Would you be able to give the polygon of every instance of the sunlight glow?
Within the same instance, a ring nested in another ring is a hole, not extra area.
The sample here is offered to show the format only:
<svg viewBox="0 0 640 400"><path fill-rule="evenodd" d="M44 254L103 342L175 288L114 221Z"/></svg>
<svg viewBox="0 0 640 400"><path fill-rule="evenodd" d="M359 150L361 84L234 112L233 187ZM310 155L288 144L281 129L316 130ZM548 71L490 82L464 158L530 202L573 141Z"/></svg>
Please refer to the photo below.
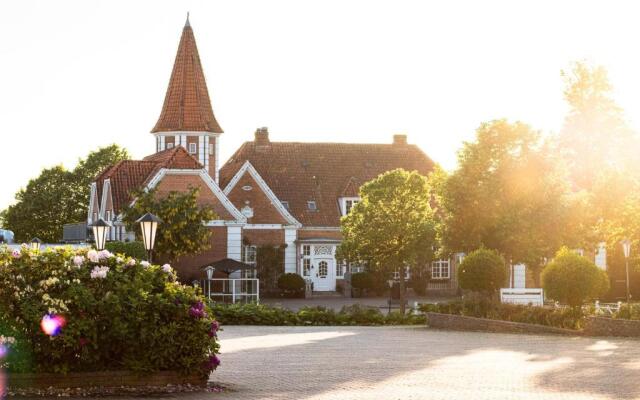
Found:
<svg viewBox="0 0 640 400"><path fill-rule="evenodd" d="M224 333L221 334L221 353L226 354L241 351L292 346L308 344L325 340L338 338L348 336L355 335L355 332L345 331L339 331L335 332L320 332L298 333L290 333L274 334L259 336L253 336L231 339L224 339Z"/></svg>

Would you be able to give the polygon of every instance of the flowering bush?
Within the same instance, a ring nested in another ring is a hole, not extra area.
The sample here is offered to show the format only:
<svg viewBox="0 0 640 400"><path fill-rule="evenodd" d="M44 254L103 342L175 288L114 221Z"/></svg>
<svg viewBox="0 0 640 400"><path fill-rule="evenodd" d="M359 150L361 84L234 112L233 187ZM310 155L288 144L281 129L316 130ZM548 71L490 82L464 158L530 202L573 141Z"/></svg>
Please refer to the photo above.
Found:
<svg viewBox="0 0 640 400"><path fill-rule="evenodd" d="M173 370L188 374L201 373L205 376L219 365L217 335L218 326L209 308L193 287L180 284L172 268L168 265L160 267L125 256L103 251L57 248L35 253L25 247L14 252L5 247L0 247L0 360L11 372L58 372L118 370L147 371Z"/></svg>

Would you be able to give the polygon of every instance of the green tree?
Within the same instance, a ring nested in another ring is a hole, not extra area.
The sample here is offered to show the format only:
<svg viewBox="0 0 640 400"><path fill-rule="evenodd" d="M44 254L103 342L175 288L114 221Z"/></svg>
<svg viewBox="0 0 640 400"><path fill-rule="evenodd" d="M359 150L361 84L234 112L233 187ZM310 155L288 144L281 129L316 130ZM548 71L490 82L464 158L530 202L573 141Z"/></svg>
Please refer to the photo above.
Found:
<svg viewBox="0 0 640 400"><path fill-rule="evenodd" d="M55 242L62 238L62 226L66 223L86 220L89 199L90 183L101 170L114 163L128 157L128 153L116 145L112 145L90 153L87 158L79 160L77 167L72 172L60 165L42 170L39 176L30 180L26 186L18 191L15 196L15 203L2 211L3 225L6 229L14 230L16 242L25 242L36 236L46 242Z"/></svg>
<svg viewBox="0 0 640 400"><path fill-rule="evenodd" d="M163 221L158 229L154 251L167 261L174 262L181 256L188 254L195 254L207 250L210 246L211 230L202 223L204 222L214 220L218 217L211 206L197 204L199 189L191 188L186 192L170 192L165 196L157 195L156 191L139 192L134 195L136 199L134 203L123 210L123 218L128 230L136 232L140 235L139 229L135 221L142 215L148 212L155 214Z"/></svg>
<svg viewBox="0 0 640 400"><path fill-rule="evenodd" d="M399 169L385 173L360 187L361 201L354 206L349 214L341 219L341 228L343 239L338 252L338 257L351 261L365 261L370 269L387 274L403 270L408 266L423 265L432 258L435 245L435 217L430 205L429 186L426 178L415 171L411 172ZM405 312L404 274L400 272L400 311Z"/></svg>
<svg viewBox="0 0 640 400"><path fill-rule="evenodd" d="M548 297L569 305L575 308L580 307L587 299L594 299L606 293L609 288L609 280L606 273L598 268L595 264L586 258L579 255L565 247L560 250L552 261L546 266L542 272L542 279L543 287Z"/></svg>
<svg viewBox="0 0 640 400"><path fill-rule="evenodd" d="M458 268L458 277L460 288L468 290L483 293L490 296L495 295L499 289L505 285L508 277L506 264L504 259L497 251L484 248L482 248L472 252L465 257Z"/></svg>
<svg viewBox="0 0 640 400"><path fill-rule="evenodd" d="M484 246L499 251L509 262L526 264L533 269L539 268L545 257L550 257L565 243L574 239L572 206L574 206L563 170L537 132L521 122L509 123L504 119L481 124L477 132L475 141L466 143L458 155L459 167L447 178L440 177L437 181L439 212L443 218L440 234L446 251L470 251Z"/></svg>

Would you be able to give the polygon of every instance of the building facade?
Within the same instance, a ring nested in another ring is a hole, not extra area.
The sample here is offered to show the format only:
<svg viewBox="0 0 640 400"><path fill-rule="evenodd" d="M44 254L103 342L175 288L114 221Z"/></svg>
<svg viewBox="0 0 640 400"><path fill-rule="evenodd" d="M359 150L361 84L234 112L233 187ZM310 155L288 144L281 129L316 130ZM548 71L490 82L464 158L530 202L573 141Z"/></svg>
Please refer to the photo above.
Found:
<svg viewBox="0 0 640 400"><path fill-rule="evenodd" d="M262 246L284 246L284 272L297 273L312 282L316 291L335 291L349 269L358 268L335 259L335 251L341 240L340 219L359 201L358 192L360 186L384 172L398 168L417 171L426 176L434 166L433 161L416 146L408 143L405 135L395 135L389 144L313 143L272 141L267 128L258 128L252 139L245 143L220 167L219 152L220 139L223 131L214 115L192 28L187 20L182 35L160 116L152 131L155 139L155 152L142 160L123 161L105 170L92 185L88 222L103 218L113 222L109 240L131 240L135 235L126 231L120 215L124 205L134 201L133 194L136 190L154 188L161 194L201 187L199 203L212 205L220 219L206 222L213 232L210 249L200 254L184 257L176 267L182 280L202 279L201 267L224 258L255 263L257 249ZM431 265L431 288L456 289L454 260L440 260Z"/></svg>

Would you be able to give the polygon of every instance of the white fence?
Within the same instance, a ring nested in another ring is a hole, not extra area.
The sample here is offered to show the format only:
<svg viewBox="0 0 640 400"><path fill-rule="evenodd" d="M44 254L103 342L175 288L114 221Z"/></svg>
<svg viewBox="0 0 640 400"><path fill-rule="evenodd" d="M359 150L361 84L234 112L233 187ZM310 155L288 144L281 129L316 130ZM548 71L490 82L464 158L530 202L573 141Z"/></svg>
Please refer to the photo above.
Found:
<svg viewBox="0 0 640 400"><path fill-rule="evenodd" d="M500 298L502 303L519 304L539 306L544 306L544 296L543 289L539 288L502 288L500 291Z"/></svg>
<svg viewBox="0 0 640 400"><path fill-rule="evenodd" d="M225 279L226 278L215 278L211 279L206 279L201 281L201 285L203 292L208 298L218 302L231 303L242 302L246 303L251 302L259 303L259 279L251 278Z"/></svg>

